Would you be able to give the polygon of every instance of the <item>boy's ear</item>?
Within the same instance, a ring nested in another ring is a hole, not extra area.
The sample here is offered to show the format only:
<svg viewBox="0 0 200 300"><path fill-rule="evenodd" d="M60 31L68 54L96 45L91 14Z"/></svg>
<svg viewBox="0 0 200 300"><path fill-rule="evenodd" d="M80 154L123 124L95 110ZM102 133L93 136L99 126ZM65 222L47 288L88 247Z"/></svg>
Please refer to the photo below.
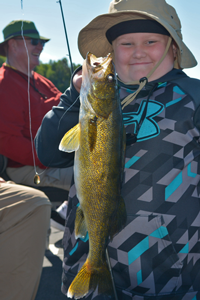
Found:
<svg viewBox="0 0 200 300"><path fill-rule="evenodd" d="M177 47L173 41L172 46L174 58L174 60L177 56Z"/></svg>

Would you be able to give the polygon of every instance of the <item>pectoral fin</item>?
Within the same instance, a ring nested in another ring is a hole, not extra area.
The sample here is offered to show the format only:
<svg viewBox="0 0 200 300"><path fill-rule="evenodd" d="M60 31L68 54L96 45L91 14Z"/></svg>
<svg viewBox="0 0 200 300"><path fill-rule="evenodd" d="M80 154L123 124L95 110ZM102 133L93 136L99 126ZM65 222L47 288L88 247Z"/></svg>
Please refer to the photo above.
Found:
<svg viewBox="0 0 200 300"><path fill-rule="evenodd" d="M80 134L80 127L79 122L78 124L69 130L64 136L61 141L59 146L59 150L66 152L72 152L78 150L79 146Z"/></svg>

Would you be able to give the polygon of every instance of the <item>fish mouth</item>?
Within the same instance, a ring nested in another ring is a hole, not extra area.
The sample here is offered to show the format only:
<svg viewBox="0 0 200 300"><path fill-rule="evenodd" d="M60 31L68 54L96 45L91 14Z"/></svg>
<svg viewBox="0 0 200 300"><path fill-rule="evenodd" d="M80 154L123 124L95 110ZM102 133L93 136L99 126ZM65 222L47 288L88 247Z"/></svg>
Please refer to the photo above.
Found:
<svg viewBox="0 0 200 300"><path fill-rule="evenodd" d="M88 51L86 58L86 62L89 68L92 68L93 75L101 70L106 70L107 66L110 62L112 59L110 52L106 57L98 57L98 58L93 54L89 52Z"/></svg>
<svg viewBox="0 0 200 300"><path fill-rule="evenodd" d="M116 102L112 100L115 99L117 89L116 84L116 76L114 63L110 53L104 57L96 57L93 53L88 52L86 58L84 62L85 64L83 69L84 77L83 75L84 81L84 85L86 93L88 92L89 98L88 96L88 101L90 104L96 116L105 119L107 119L113 109L114 103ZM83 95L84 88L82 92Z"/></svg>

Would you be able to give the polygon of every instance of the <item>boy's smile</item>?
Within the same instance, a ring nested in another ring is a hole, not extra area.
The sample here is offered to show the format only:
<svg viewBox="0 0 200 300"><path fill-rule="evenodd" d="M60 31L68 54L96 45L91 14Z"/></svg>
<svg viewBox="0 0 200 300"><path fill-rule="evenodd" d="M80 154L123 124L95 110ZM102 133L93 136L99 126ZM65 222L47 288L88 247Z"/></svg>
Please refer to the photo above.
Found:
<svg viewBox="0 0 200 300"><path fill-rule="evenodd" d="M159 62L163 55L165 51L169 37L161 34L151 33L129 33L120 36L114 40L112 44L114 52L114 59L117 73L119 77L122 81L126 83L136 81L143 77L146 77L155 66ZM159 78L167 73L173 69L175 54L176 56L176 48L173 43L170 47L168 52L162 63L160 65L154 72L148 80L151 81Z"/></svg>

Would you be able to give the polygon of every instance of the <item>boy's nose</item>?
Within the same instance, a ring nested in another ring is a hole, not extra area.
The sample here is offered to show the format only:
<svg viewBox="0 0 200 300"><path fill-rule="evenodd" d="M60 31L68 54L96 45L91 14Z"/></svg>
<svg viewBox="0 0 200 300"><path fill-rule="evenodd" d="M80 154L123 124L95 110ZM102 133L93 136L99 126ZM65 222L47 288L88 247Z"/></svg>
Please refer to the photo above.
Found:
<svg viewBox="0 0 200 300"><path fill-rule="evenodd" d="M143 48L139 46L138 46L134 48L133 53L133 57L138 58L142 58L146 56L146 54Z"/></svg>

